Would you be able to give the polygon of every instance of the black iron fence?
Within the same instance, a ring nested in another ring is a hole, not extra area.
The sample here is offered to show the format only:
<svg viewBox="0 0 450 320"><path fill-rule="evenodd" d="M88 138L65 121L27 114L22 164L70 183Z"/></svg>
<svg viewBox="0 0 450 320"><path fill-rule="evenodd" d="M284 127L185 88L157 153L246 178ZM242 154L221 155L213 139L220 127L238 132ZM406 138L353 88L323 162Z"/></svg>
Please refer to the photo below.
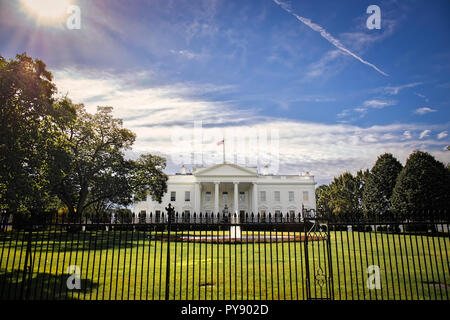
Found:
<svg viewBox="0 0 450 320"><path fill-rule="evenodd" d="M41 215L28 220L19 220L3 214L0 221L0 298L4 300L17 299L36 300L57 299L108 300L221 299L265 300L342 299L378 299L427 299L447 300L450 287L449 258L449 223L447 213L424 212L420 214L398 215L323 215L310 210L295 214L193 215L189 216L173 213L157 217L136 215L126 219L107 215L88 217L71 217L56 215Z"/></svg>

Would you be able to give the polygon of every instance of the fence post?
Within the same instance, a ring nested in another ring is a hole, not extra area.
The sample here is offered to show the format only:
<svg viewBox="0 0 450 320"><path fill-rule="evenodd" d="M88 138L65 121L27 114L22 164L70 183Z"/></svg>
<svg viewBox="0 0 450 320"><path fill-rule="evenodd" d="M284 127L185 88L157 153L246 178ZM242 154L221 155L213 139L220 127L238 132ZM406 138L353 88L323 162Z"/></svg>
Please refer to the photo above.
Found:
<svg viewBox="0 0 450 320"><path fill-rule="evenodd" d="M22 278L21 294L22 300L25 300L29 298L30 288L31 284L32 270L32 244L31 245L32 239L32 221L31 223L30 221L31 225L27 225L28 230L27 237L27 242L26 253ZM26 292L24 289L26 285Z"/></svg>
<svg viewBox="0 0 450 320"><path fill-rule="evenodd" d="M171 222L174 210L170 203L166 209L168 216L168 224L167 228L168 232L167 241L166 265L166 283L165 296L165 300L169 300L169 291L170 285L169 287L170 279L170 242Z"/></svg>
<svg viewBox="0 0 450 320"><path fill-rule="evenodd" d="M310 277L309 261L308 246L308 242L309 232L307 224L307 220L304 218L304 239L304 249L305 269L305 287L306 299L309 300L311 299Z"/></svg>
<svg viewBox="0 0 450 320"><path fill-rule="evenodd" d="M325 217L326 225L326 233L327 243L326 241L327 248L328 268L329 275L328 279L329 283L328 282L329 290L329 298L334 301L334 286L333 277L332 256L332 252L330 230L329 221L329 217Z"/></svg>

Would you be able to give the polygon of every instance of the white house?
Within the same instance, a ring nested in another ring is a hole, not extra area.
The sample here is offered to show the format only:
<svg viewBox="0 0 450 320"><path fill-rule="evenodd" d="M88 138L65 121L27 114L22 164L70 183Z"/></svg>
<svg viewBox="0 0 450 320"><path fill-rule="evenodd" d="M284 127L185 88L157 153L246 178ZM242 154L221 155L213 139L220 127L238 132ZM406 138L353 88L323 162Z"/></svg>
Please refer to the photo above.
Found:
<svg viewBox="0 0 450 320"><path fill-rule="evenodd" d="M216 215L223 210L226 204L230 212L241 214L259 212L263 217L270 212L274 216L286 215L300 217L303 208L316 209L315 194L315 184L314 177L308 174L302 175L271 175L258 172L257 167L243 167L228 163L224 163L208 167L194 167L191 173L187 173L183 165L181 173L170 175L167 184L167 192L164 196L161 203L152 200L151 196L148 196L146 201L134 202L134 214L144 214L148 217L151 212L153 216L163 217L169 202L179 214L205 213Z"/></svg>

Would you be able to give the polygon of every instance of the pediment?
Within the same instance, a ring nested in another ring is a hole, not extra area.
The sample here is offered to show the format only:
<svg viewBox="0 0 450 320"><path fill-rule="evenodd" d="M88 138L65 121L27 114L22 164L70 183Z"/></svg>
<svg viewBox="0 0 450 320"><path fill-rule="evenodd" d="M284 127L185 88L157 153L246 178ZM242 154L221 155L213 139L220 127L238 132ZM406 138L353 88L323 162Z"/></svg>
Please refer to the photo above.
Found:
<svg viewBox="0 0 450 320"><path fill-rule="evenodd" d="M249 168L238 166L239 165L224 163L226 164L219 164L211 167L203 168L198 168L194 174L194 176L200 177L225 176L236 177L240 176L251 177L256 177L257 173L256 168Z"/></svg>

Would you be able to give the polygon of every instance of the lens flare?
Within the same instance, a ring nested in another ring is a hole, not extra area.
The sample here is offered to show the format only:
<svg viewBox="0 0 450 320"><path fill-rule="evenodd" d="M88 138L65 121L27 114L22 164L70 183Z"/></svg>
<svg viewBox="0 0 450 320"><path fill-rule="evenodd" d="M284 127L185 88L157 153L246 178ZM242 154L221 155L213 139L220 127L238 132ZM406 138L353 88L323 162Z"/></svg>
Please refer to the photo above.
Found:
<svg viewBox="0 0 450 320"><path fill-rule="evenodd" d="M21 8L25 13L34 19L41 24L57 24L65 20L67 16L67 8L72 4L72 0L20 0Z"/></svg>

